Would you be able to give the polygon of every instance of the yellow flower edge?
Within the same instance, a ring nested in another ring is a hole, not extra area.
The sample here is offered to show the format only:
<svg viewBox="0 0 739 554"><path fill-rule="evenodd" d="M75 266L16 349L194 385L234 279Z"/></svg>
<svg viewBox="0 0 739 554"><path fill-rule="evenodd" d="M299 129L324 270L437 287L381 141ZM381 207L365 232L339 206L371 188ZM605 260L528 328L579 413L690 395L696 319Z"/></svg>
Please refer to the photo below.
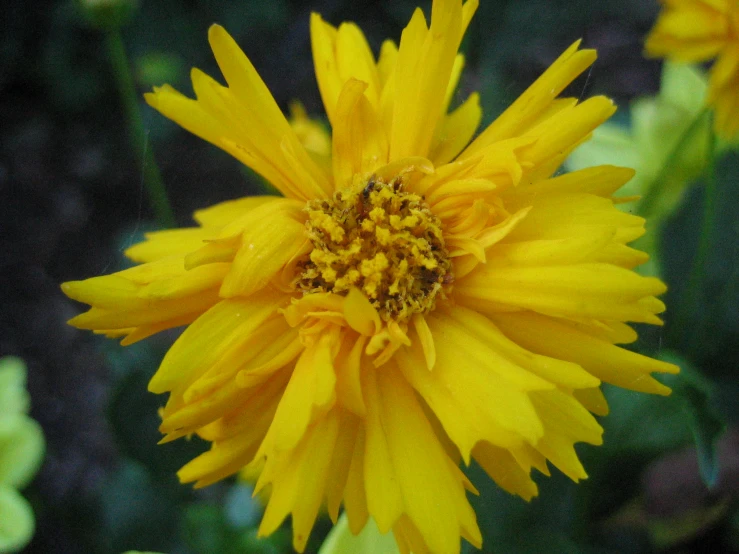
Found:
<svg viewBox="0 0 739 554"><path fill-rule="evenodd" d="M734 139L739 131L739 0L662 0L664 7L646 41L645 48L648 55L655 57L663 57L680 62L703 62L715 60L710 70L707 103L715 109L714 127L717 133L725 139Z"/></svg>
<svg viewBox="0 0 739 554"><path fill-rule="evenodd" d="M190 131L232 154L271 182L285 197L246 197L195 212L196 227L154 232L125 253L140 265L115 274L62 284L65 294L92 307L69 322L130 344L165 329L187 325L150 382L149 391L170 394L160 424L164 443L196 432L213 446L179 471L180 480L204 487L239 471L257 478L256 491L270 493L259 534L270 535L291 514L295 549L302 552L322 505L336 523L342 506L352 533L358 534L371 517L381 534L392 531L401 553L459 553L461 537L480 548L482 538L466 492L477 493L458 466L475 459L501 487L528 500L538 493L531 470L549 474L548 461L575 481L587 477L573 446L578 442L601 444L602 429L594 417L609 412L599 386L605 382L644 393L669 394L650 373L679 371L677 367L619 347L638 338L629 322L661 324L663 283L631 271L648 257L627 245L644 233L644 219L615 209L614 193L633 176L633 170L605 165L554 176L564 159L616 110L609 98L558 98L560 92L595 61L596 53L573 44L503 114L474 138L482 116L476 93L449 112L464 62L458 46L478 4L474 1L435 0L429 25L418 8L397 44L386 40L376 60L358 26L348 22L335 28L313 13L310 24L317 81L332 129L330 160L313 133L297 132L285 118L249 60L222 27L212 26L208 39L228 86L193 69L194 100L165 85L146 95L149 104Z"/></svg>

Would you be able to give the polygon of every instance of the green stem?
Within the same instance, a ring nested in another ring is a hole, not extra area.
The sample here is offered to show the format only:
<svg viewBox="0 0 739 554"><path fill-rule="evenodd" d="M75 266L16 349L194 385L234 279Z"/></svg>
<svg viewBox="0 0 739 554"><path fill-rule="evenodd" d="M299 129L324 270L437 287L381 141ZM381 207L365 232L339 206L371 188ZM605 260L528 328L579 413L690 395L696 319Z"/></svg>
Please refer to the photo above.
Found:
<svg viewBox="0 0 739 554"><path fill-rule="evenodd" d="M716 152L716 136L711 134L708 151L708 163L703 196L703 211L698 245L692 262L683 300L679 306L674 321L674 330L687 340L689 338L687 324L689 317L696 312L703 294L706 265L708 260L711 246L716 208L716 191L717 191L715 170Z"/></svg>
<svg viewBox="0 0 739 554"><path fill-rule="evenodd" d="M639 203L637 210L639 215L645 218L651 217L661 195L669 173L681 152L700 125L705 115L706 115L710 109L706 108L698 113L685 130L663 163L657 176L652 180L652 184L648 188L642 199Z"/></svg>
<svg viewBox="0 0 739 554"><path fill-rule="evenodd" d="M175 227L174 217L160 173L152 152L147 146L148 139L139 108L137 94L132 77L122 37L119 30L111 30L106 32L105 39L109 57L112 64L118 90L129 126L129 133L132 147L142 168L144 184L157 220L162 227Z"/></svg>

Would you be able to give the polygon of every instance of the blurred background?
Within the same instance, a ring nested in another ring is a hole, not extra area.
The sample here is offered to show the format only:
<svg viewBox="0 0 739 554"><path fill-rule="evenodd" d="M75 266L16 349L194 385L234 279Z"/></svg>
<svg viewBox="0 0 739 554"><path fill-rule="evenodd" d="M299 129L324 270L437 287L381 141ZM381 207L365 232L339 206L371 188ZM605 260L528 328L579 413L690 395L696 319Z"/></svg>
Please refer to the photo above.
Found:
<svg viewBox="0 0 739 554"><path fill-rule="evenodd" d="M140 101L147 135L139 153L131 149L125 116L102 32L91 27L70 0L4 1L0 46L0 355L20 355L27 363L32 416L42 425L47 441L46 459L35 481L23 491L36 513L37 531L25 553L117 553L133 548L180 554L290 552L289 526L265 542L254 537L261 510L247 485L229 481L198 491L179 485L174 472L205 446L196 439L157 446L158 409L166 399L146 393L146 383L177 333L163 333L129 348L64 324L84 308L63 296L58 284L126 268L122 251L156 226L144 190L138 155L149 150L159 163L178 225L190 225L193 209L265 190L261 181L229 156L177 127ZM488 552L739 552L739 310L736 199L739 195L739 156L725 153L717 164L718 210L697 310L692 310L680 329L671 326L668 310L664 329L640 329L639 351L677 359L692 377L687 393L667 399L608 389L613 414L603 419L605 446L578 449L591 478L577 486L553 469L553 478L539 480L541 495L529 504L498 489L476 466L468 470L481 495L473 500ZM225 26L251 59L282 108L298 98L310 114L323 117L311 59L308 27L309 11L317 11L333 25L349 19L359 23L376 53L384 37L398 39L414 8L415 1L283 0L142 0L122 33L137 88L142 92L166 82L190 95L189 67L196 66L221 79L207 44L207 28L215 21ZM615 121L628 125L630 101L659 91L660 63L642 57L642 43L660 8L653 0L483 0L463 45L468 62L456 101L478 89L488 123L522 92L566 47L579 38L600 54L597 63L568 92L575 96L607 94L621 107ZM663 275L669 286L668 307L686 295L686 276L700 233L702 194L699 181L688 191L661 231ZM324 516L314 529L308 551L315 552L331 526Z"/></svg>

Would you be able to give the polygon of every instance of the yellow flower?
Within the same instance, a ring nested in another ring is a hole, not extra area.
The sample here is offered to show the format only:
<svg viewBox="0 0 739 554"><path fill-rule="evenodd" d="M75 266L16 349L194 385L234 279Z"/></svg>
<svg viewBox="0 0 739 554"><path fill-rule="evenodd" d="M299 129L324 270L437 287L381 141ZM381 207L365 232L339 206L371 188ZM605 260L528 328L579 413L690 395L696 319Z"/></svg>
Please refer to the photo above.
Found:
<svg viewBox="0 0 739 554"><path fill-rule="evenodd" d="M675 372L678 368L616 346L637 339L628 322L661 324L663 283L630 271L648 257L626 245L644 233L644 219L616 210L612 194L633 176L630 169L603 165L553 177L567 155L616 110L608 98L556 98L597 56L573 43L519 99L471 142L482 116L476 93L451 112L447 111L465 61L457 51L477 1L435 0L429 26L418 8L397 44L386 40L376 61L359 27L347 22L335 28L313 14L310 27L317 80L332 130L330 171L324 170L285 118L250 62L222 27L211 27L209 41L228 86L224 87L198 70L191 72L196 101L164 86L147 95L147 101L164 115L231 154L268 179L285 197L247 197L195 212L196 228L153 232L126 254L141 265L112 275L63 284L66 294L93 307L70 323L123 339L126 345L167 328L189 325L167 354L148 389L169 395L161 426L166 442L195 432L212 443L212 449L180 469L179 478L202 487L241 470L258 477L256 489L271 493L259 533L269 535L291 514L295 548L302 552L322 504L335 522L342 504L355 535L371 517L382 534L392 530L402 553L459 553L460 536L479 548L482 539L466 494L475 491L458 466L474 458L503 488L528 500L538 493L531 469L548 474L547 460L575 481L587 477L573 447L577 441L600 445L602 430L593 415L608 412L600 387L602 381L643 392L668 394L650 372Z"/></svg>
<svg viewBox="0 0 739 554"><path fill-rule="evenodd" d="M646 51L651 56L664 57L681 62L701 62L716 59L711 69L707 102L715 108L714 126L717 133L726 138L733 138L739 131L739 0L662 0L665 6L646 42Z"/></svg>

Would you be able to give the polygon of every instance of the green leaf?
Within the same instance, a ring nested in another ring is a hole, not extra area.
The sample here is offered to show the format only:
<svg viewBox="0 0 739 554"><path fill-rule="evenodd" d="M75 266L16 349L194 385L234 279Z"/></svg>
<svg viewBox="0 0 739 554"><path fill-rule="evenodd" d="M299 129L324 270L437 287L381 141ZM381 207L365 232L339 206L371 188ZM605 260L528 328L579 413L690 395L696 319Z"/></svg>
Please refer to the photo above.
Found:
<svg viewBox="0 0 739 554"><path fill-rule="evenodd" d="M30 540L33 535L35 527L34 515L31 507L22 495L13 488L8 486L0 485L0 554L20 551Z"/></svg>
<svg viewBox="0 0 739 554"><path fill-rule="evenodd" d="M716 450L718 441L725 429L725 422L721 420L712 407L713 385L694 368L690 363L675 352L668 351L659 356L664 360L677 364L681 367L681 373L673 378L674 382L668 383L673 389L673 399L686 412L697 451L700 474L703 480L710 489L716 484L720 468Z"/></svg>
<svg viewBox="0 0 739 554"><path fill-rule="evenodd" d="M702 234L704 203L706 198L704 189L694 190L678 212L666 223L661 245L665 281L669 290L662 300L669 306L665 337L668 346L681 352L696 364L702 373L721 380L724 387L737 382L737 361L739 357L739 257L736 250L738 232L736 209L736 199L739 195L739 152L728 152L716 160L715 175L716 181L713 200L715 210L710 227L705 232L709 233L711 245L702 268L701 291L691 291L690 273L685 269L691 267ZM674 317L677 307L692 296L699 296L690 306L685 306L686 315L678 320ZM716 393L725 397L722 401L727 407L734 402L726 396L729 391L725 388ZM731 417L732 421L739 422L739 404Z"/></svg>
<svg viewBox="0 0 739 554"><path fill-rule="evenodd" d="M134 371L122 378L116 387L108 409L109 420L119 444L126 454L144 465L163 482L182 494L190 488L180 486L175 476L177 470L207 449L207 444L197 437L185 438L161 445L157 444L162 437L158 429L161 422L158 412L164 401L163 397L147 392L148 375L140 371Z"/></svg>
<svg viewBox="0 0 739 554"><path fill-rule="evenodd" d="M465 472L481 495L469 497L477 516L477 521L483 536L483 552L514 554L536 552L542 541L550 540L554 552L567 551L575 553L584 550L580 544L574 550L575 539L580 533L580 528L588 525L579 507L583 490L583 485L573 482L550 464L551 477L544 476L535 471L532 476L539 487L539 495L528 502L501 489L477 464L473 463ZM470 554L479 552L466 542L463 551Z"/></svg>
<svg viewBox="0 0 739 554"><path fill-rule="evenodd" d="M1 406L0 417L10 414L21 413L28 413L30 406L30 397L26 389L26 366L22 359L12 356L0 358L0 408Z"/></svg>
<svg viewBox="0 0 739 554"><path fill-rule="evenodd" d="M185 518L184 536L187 543L194 552L205 554L209 552L224 552L227 547L229 540L232 540L232 534L228 526L223 512L219 506L210 504L198 503L186 507Z"/></svg>
<svg viewBox="0 0 739 554"><path fill-rule="evenodd" d="M604 389L610 408L610 414L601 420L604 430L604 445L593 452L595 456L608 458L617 454L639 455L645 458L657 455L663 452L689 443L691 439L690 429L687 414L669 397L650 395L607 385Z"/></svg>
<svg viewBox="0 0 739 554"><path fill-rule="evenodd" d="M167 485L151 475L140 464L130 461L124 461L104 483L100 490L100 503L94 524L107 550L122 551L133 549L154 548L161 551L165 551L171 548L174 542L181 515L176 499Z"/></svg>
<svg viewBox="0 0 739 554"><path fill-rule="evenodd" d="M542 528L535 528L519 535L517 538L512 541L515 552L522 554L538 554L544 552L548 554L577 554L583 552L583 549L564 533Z"/></svg>
<svg viewBox="0 0 739 554"><path fill-rule="evenodd" d="M359 554L399 554L399 549L392 533L381 534L371 517L362 531L357 535L352 534L349 528L348 519L344 513L330 532L320 549L318 554L342 554L346 553Z"/></svg>
<svg viewBox="0 0 739 554"><path fill-rule="evenodd" d="M235 528L243 528L255 525L258 521L262 512L262 507L259 500L253 498L253 487L247 484L238 483L230 487L226 495L224 510L228 523Z"/></svg>
<svg viewBox="0 0 739 554"><path fill-rule="evenodd" d="M657 519L653 518L648 521L648 527L652 541L661 550L672 548L689 540L696 537L707 529L715 525L726 516L730 505L728 499L712 506L689 510L668 518Z"/></svg>
<svg viewBox="0 0 739 554"><path fill-rule="evenodd" d="M39 424L29 417L23 414L8 415L0 418L0 485L7 485L17 488L23 488L30 482L39 469L43 459L45 447L43 432Z"/></svg>
<svg viewBox="0 0 739 554"><path fill-rule="evenodd" d="M689 64L669 62L664 64L661 77L661 86L659 96L667 102L673 105L682 107L686 112L697 113L704 107L707 88L706 77L702 71Z"/></svg>
<svg viewBox="0 0 739 554"><path fill-rule="evenodd" d="M282 528L269 536L261 539L257 537L257 530L253 528L237 529L230 524L223 509L216 504L197 503L186 507L184 534L185 539L191 550L198 554L278 554L289 551L290 535Z"/></svg>

